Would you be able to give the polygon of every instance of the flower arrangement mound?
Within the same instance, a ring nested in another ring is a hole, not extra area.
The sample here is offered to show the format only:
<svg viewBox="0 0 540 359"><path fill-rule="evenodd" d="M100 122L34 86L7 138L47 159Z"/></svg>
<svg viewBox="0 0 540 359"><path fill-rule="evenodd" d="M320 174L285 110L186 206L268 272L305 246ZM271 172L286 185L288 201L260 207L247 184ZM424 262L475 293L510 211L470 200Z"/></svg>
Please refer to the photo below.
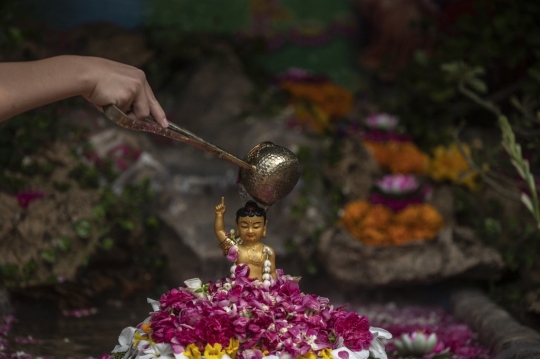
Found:
<svg viewBox="0 0 540 359"><path fill-rule="evenodd" d="M189 359L248 359L275 358L285 356L309 359L321 358L328 359L365 359L369 356L386 359L384 347L378 338L391 338L390 334L383 329L370 327L367 317L346 311L341 307L335 308L327 298L301 293L298 284L299 278L285 275L279 269L277 280L271 279L271 286L265 286L261 281L248 278L250 268L246 265L237 265L233 276L204 284L198 278L186 281L187 286L172 290L162 295L159 301L149 300L154 310L147 319L136 327L127 327L122 333L111 357L134 358L150 358L160 355L164 357Z"/></svg>
<svg viewBox="0 0 540 359"><path fill-rule="evenodd" d="M426 202L432 195L432 182L449 182L466 186L470 189L477 189L478 174L468 164L466 157L471 155L470 147L464 145L459 149L455 144L449 147L439 146L433 149L431 156L421 150L408 135L398 131L399 121L397 117L384 113L369 115L364 121L364 129L359 135L361 142L371 153L378 164L387 174L376 181L367 199L354 199L344 206L340 223L352 236L366 244L373 245L399 245L433 239L444 226L443 218L436 208Z"/></svg>

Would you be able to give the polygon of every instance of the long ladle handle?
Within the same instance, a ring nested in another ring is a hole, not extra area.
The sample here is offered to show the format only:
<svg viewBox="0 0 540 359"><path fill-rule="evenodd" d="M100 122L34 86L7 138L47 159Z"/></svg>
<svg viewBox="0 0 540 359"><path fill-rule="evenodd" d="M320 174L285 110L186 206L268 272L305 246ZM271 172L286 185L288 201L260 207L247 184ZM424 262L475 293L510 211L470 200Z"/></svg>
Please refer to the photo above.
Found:
<svg viewBox="0 0 540 359"><path fill-rule="evenodd" d="M161 135L170 138L184 142L194 147L204 150L247 170L256 170L255 166L251 165L235 156L216 146L206 141L192 133L170 122L168 127L164 128L157 124L153 118L149 117L143 120L136 120L129 117L114 105L108 105L103 107L104 113L107 118L122 127L138 131L142 131Z"/></svg>

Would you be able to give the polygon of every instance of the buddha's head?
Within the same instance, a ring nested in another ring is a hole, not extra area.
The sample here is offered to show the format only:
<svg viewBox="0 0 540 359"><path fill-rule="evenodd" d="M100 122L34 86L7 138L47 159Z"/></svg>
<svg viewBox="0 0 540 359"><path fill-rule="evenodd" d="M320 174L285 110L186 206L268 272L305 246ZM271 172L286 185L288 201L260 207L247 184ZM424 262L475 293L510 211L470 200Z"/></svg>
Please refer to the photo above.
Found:
<svg viewBox="0 0 540 359"><path fill-rule="evenodd" d="M251 243L258 242L266 236L266 227L267 223L266 216L266 211L258 206L254 201L248 201L245 205L236 212L237 233L244 243Z"/></svg>

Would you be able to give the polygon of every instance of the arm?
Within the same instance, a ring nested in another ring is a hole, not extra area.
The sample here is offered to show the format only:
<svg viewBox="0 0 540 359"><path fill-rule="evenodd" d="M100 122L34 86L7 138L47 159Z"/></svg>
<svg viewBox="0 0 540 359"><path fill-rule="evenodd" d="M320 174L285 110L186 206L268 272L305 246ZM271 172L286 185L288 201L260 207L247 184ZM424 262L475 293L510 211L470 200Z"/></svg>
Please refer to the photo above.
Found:
<svg viewBox="0 0 540 359"><path fill-rule="evenodd" d="M226 211L226 208L224 202L224 197L222 197L221 203L216 206L215 209L215 218L214 229L216 236L218 239L221 244L227 237L226 238L226 233L224 227L224 215Z"/></svg>
<svg viewBox="0 0 540 359"><path fill-rule="evenodd" d="M133 106L133 117L140 119L152 115L161 126L166 127L165 113L157 101L142 71L131 66L97 57L72 56L66 55L36 61L0 63L0 122L30 109L71 97L81 95L99 109L103 106L113 103L123 111L128 112Z"/></svg>

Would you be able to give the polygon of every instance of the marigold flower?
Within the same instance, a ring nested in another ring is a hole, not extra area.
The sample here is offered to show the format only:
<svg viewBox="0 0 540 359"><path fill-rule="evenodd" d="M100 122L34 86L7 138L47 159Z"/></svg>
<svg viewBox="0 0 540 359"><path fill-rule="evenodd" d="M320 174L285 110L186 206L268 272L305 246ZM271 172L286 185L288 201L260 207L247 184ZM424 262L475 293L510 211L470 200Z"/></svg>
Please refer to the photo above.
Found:
<svg viewBox="0 0 540 359"><path fill-rule="evenodd" d="M444 224L442 217L435 208L427 204L410 204L402 210L395 212L383 205L372 205L365 201L354 201L347 206L341 223L349 232L352 236L365 243L371 245L397 245L419 240L429 240L435 238L436 234L443 228Z"/></svg>
<svg viewBox="0 0 540 359"><path fill-rule="evenodd" d="M357 235L356 238L365 243L371 245L384 245L389 244L389 238L386 232L373 228L365 228L358 237Z"/></svg>
<svg viewBox="0 0 540 359"><path fill-rule="evenodd" d="M280 86L291 94L293 104L300 102L305 102L312 103L320 108L330 117L342 117L346 115L351 111L353 104L353 94L346 89L330 82L310 83L302 83L287 81L281 81Z"/></svg>
<svg viewBox="0 0 540 359"><path fill-rule="evenodd" d="M424 153L413 143L409 141L400 142L396 141L376 142L368 141L364 141L364 145L369 149L370 149L375 159L381 167L387 169L391 172L405 174L416 173L420 174L425 173L429 160L428 156Z"/></svg>
<svg viewBox="0 0 540 359"><path fill-rule="evenodd" d="M342 221L346 222L350 222L359 221L367 212L370 208L370 203L364 200L360 200L358 201L354 201L347 204L344 210L344 215L343 213Z"/></svg>
<svg viewBox="0 0 540 359"><path fill-rule="evenodd" d="M408 242L411 238L411 234L408 228L405 226L397 224L394 224L389 226L387 230L389 238L390 241L394 244L402 244Z"/></svg>
<svg viewBox="0 0 540 359"><path fill-rule="evenodd" d="M426 226L435 230L440 230L444 225L442 216L439 213L434 207L427 205L422 205L421 210L420 217L423 224L424 222Z"/></svg>

